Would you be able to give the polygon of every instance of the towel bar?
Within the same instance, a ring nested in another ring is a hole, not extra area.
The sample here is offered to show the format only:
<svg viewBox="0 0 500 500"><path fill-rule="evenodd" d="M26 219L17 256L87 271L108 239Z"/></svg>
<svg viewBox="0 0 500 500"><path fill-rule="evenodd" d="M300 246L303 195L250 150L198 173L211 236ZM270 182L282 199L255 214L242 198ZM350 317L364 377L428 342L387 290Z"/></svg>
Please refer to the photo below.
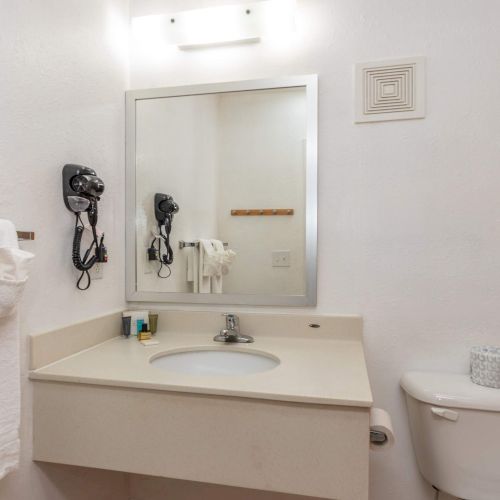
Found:
<svg viewBox="0 0 500 500"><path fill-rule="evenodd" d="M186 247L194 247L198 248L199 246L199 242L187 242L183 240L180 240L179 243L179 248L182 249ZM223 242L224 247L228 247L228 243L227 242Z"/></svg>

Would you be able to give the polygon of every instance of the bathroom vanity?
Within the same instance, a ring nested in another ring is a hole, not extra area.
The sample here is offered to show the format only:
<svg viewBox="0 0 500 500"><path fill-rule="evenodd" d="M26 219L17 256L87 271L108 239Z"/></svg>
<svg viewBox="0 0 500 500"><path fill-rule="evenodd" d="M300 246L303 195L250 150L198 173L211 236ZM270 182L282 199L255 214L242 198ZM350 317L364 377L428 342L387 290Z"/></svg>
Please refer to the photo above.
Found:
<svg viewBox="0 0 500 500"><path fill-rule="evenodd" d="M230 344L213 341L225 323L219 312L190 311L161 311L156 345L145 347L136 340L119 337L121 313L56 332L33 337L31 347L34 394L34 456L36 460L340 500L368 500L369 417L372 400L363 351L361 318L288 314L239 314L241 339L253 337L256 342ZM127 93L127 251L126 255L127 299L131 302L164 302L292 306L316 304L317 190L317 76L310 75L274 79L131 91ZM220 340L233 331L231 325L216 337Z"/></svg>
<svg viewBox="0 0 500 500"><path fill-rule="evenodd" d="M110 332L110 339L43 366L36 365L47 360L48 346L53 345L54 332L32 338L32 358L35 362L30 377L34 383L34 460L159 476L341 500L366 500L368 496L369 415L372 400L362 345L362 319L357 317L262 314L240 314L242 332L255 337L253 344L219 344L212 339L224 323L219 312L165 311L159 315L158 345L146 347L133 338L127 339ZM158 360L174 353L200 351L202 359L199 364L195 355L191 371L189 355L183 363L164 366ZM250 360L246 368L225 361L225 353L248 355ZM220 373L212 372L204 353L218 352ZM88 327L82 323L68 338L77 346Z"/></svg>

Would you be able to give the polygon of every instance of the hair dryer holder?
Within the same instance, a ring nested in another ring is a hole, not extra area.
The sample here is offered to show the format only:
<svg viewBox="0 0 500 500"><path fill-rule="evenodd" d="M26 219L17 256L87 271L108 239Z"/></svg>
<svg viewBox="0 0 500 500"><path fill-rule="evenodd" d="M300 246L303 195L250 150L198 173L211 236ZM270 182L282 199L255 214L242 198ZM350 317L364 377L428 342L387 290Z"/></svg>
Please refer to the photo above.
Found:
<svg viewBox="0 0 500 500"><path fill-rule="evenodd" d="M63 167L62 178L63 198L66 206L71 212L75 213L75 210L71 206L69 199L71 197L87 198L92 206L92 201L99 200L98 196L94 197L84 192L74 190L73 180L78 176L91 176L98 180L102 183L93 169L84 166L73 164L67 164ZM88 207L85 211L89 210L89 207Z"/></svg>

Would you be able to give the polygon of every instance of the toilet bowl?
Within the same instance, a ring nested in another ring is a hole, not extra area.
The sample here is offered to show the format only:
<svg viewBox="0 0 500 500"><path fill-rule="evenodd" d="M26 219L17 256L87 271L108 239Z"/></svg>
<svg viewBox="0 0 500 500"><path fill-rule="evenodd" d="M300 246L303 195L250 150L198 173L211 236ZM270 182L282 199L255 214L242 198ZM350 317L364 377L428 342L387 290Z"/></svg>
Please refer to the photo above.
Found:
<svg viewBox="0 0 500 500"><path fill-rule="evenodd" d="M468 375L430 372L408 372L402 377L401 386L405 390L412 440L419 468L426 481L440 490L465 500L500 500L500 390L483 387L472 383Z"/></svg>

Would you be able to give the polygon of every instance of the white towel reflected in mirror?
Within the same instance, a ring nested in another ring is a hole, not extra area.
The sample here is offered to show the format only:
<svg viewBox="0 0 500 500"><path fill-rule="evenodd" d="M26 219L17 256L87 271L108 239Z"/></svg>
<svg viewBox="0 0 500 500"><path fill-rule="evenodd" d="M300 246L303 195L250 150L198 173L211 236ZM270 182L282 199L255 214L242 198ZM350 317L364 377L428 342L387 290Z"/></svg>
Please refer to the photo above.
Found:
<svg viewBox="0 0 500 500"><path fill-rule="evenodd" d="M193 282L193 293L223 293L223 275L228 274L231 266L236 256L236 252L232 250L224 248L224 244L219 240L213 239L199 239L199 247L190 247L187 257L187 281Z"/></svg>

